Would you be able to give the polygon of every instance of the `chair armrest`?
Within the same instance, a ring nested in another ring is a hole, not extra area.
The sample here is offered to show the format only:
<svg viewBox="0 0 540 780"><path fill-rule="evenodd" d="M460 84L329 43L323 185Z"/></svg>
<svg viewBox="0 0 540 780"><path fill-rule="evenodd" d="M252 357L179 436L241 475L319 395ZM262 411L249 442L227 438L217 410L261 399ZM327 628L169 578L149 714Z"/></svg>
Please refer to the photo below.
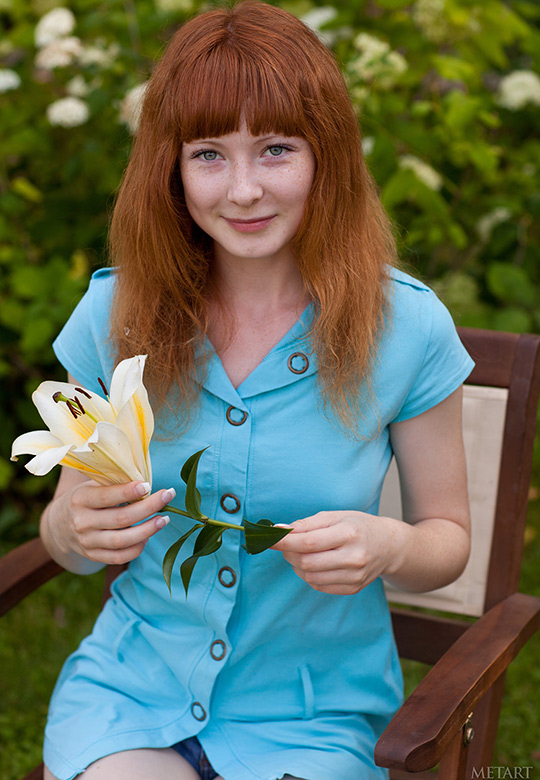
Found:
<svg viewBox="0 0 540 780"><path fill-rule="evenodd" d="M53 560L45 549L40 539L36 538L12 550L0 559L0 616L2 616L23 599L43 584L61 572L63 568Z"/></svg>
<svg viewBox="0 0 540 780"><path fill-rule="evenodd" d="M380 738L375 749L375 761L380 766L412 772L426 770L436 765L476 704L505 670L521 649L540 626L540 598L516 592L491 609L473 624L465 632L433 667L400 709Z"/></svg>

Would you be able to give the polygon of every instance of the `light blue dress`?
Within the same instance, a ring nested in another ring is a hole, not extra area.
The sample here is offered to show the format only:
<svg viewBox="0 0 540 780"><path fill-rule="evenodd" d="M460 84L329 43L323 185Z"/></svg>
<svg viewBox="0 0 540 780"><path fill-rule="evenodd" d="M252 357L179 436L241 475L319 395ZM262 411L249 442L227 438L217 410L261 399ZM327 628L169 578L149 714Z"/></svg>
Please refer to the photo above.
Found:
<svg viewBox="0 0 540 780"><path fill-rule="evenodd" d="M226 531L220 551L197 562L186 600L176 566L171 599L162 576L162 559L167 548L192 525L189 520L173 514L169 525L149 540L144 551L115 582L112 594L91 634L65 664L52 698L44 748L45 763L60 780L69 780L101 756L127 749L169 746L196 734L214 768L227 780L274 780L287 773L310 780L381 779L388 775L373 763L373 745L402 700L402 680L381 580L377 580L353 597L318 593L296 576L281 554L272 550L251 557L241 548L241 533ZM231 522L267 518L284 524L323 510L360 510L377 515L381 485L392 455L388 425L417 415L442 401L462 383L474 365L459 341L450 315L430 289L400 271L391 271L392 318L382 341L359 437L347 436L336 421L324 413L316 387L317 365L307 334L313 315L312 305L238 389L234 389L214 352L202 381L200 410L186 434L153 441L151 452L154 475L153 489L176 487L176 506L183 508L183 484L178 473L187 456L209 445L200 462L198 482L205 514ZM77 381L99 393L98 376L110 383L113 366L106 338L115 273L103 269L94 274L90 288L55 343L56 356Z"/></svg>

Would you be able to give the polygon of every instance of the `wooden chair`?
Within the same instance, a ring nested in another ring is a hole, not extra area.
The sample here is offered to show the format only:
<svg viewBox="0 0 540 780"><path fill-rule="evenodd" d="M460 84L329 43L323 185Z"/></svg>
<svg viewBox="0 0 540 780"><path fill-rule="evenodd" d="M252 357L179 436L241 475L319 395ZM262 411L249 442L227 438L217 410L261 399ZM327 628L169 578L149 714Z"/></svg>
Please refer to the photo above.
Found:
<svg viewBox="0 0 540 780"><path fill-rule="evenodd" d="M471 509L474 529L470 564L457 583L429 594L406 594L387 588L389 600L407 605L391 609L400 656L434 665L393 719L376 746L375 758L379 765L389 767L392 780L412 777L445 780L465 780L484 775L491 763L507 666L540 625L540 599L517 592L519 579L540 382L540 337L467 329L460 329L460 337L477 364L466 386L464 405L464 430L468 460ZM61 571L36 538L0 559L0 616L34 590ZM381 514L400 515L398 473L391 469L382 495ZM418 611L419 606L455 613L451 618ZM42 780L41 765L26 776L25 780ZM109 567L108 585L121 567ZM427 771L438 764L438 775Z"/></svg>

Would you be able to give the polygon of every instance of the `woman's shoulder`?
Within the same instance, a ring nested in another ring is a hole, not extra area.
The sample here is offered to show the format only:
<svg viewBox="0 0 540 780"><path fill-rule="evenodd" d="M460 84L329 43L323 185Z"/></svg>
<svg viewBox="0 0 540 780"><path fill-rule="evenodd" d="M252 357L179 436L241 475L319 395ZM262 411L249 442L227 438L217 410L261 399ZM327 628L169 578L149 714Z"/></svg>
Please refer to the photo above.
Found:
<svg viewBox="0 0 540 780"><path fill-rule="evenodd" d="M391 314L389 321L410 323L412 321L421 322L424 328L428 328L434 319L451 319L448 311L433 289L423 282L400 269L392 267L388 271L389 286L388 291L388 302Z"/></svg>
<svg viewBox="0 0 540 780"><path fill-rule="evenodd" d="M393 293L405 296L415 296L429 294L434 294L432 289L427 285L399 268L393 267L389 267L387 273Z"/></svg>
<svg viewBox="0 0 540 780"><path fill-rule="evenodd" d="M89 293L103 296L112 294L115 286L117 274L117 268L113 267L103 267L93 272L90 279L88 290Z"/></svg>

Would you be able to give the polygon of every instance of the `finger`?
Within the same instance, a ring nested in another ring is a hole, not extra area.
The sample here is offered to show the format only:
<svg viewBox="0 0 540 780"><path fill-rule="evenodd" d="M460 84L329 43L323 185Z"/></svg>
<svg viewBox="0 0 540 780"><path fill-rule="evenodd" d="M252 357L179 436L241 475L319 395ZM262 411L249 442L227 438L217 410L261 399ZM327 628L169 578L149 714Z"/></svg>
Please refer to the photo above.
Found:
<svg viewBox="0 0 540 780"><path fill-rule="evenodd" d="M145 522L127 529L111 530L93 530L82 535L79 539L79 544L82 554L92 558L95 550L104 550L119 551L136 546L144 546L150 537L155 534L169 523L169 516L158 515L153 517Z"/></svg>
<svg viewBox="0 0 540 780"><path fill-rule="evenodd" d="M284 553L310 553L321 552L339 548L345 544L347 539L347 535L344 529L338 524L304 532L293 532L288 534L278 543L274 545L272 549L280 551Z"/></svg>
<svg viewBox="0 0 540 780"><path fill-rule="evenodd" d="M305 572L304 570L293 567L294 572L312 586L327 586L325 585L340 586L358 584L363 581L363 577L359 575L359 571L337 569L319 572Z"/></svg>
<svg viewBox="0 0 540 780"><path fill-rule="evenodd" d="M145 545L141 544L129 548L125 548L121 550L112 550L104 548L98 548L87 555L92 560L109 565L121 565L126 564L138 557L143 552Z"/></svg>
<svg viewBox="0 0 540 780"><path fill-rule="evenodd" d="M149 495L151 491L150 483L138 481L119 485L99 485L87 483L77 490L77 495L80 500L84 500L86 506L91 508L98 509L116 506L125 503L131 503L142 499Z"/></svg>
<svg viewBox="0 0 540 780"><path fill-rule="evenodd" d="M90 517L90 522L97 525L100 529L113 529L126 528L142 521L162 510L168 504L173 500L175 493L174 488L168 488L170 489L158 491L147 498L136 501L132 503L119 506L114 505L109 508L103 508L98 511L93 513Z"/></svg>
<svg viewBox="0 0 540 780"><path fill-rule="evenodd" d="M168 516L159 515L153 517L145 522L125 529L108 531L102 531L96 534L94 543L95 547L113 550L120 550L125 549L146 543L148 539L168 524L170 520Z"/></svg>
<svg viewBox="0 0 540 780"><path fill-rule="evenodd" d="M363 567L365 562L361 556L353 557L345 556L342 547L333 550L311 553L295 553L283 552L285 559L295 568L301 569L306 572L317 572L337 570L357 570Z"/></svg>

